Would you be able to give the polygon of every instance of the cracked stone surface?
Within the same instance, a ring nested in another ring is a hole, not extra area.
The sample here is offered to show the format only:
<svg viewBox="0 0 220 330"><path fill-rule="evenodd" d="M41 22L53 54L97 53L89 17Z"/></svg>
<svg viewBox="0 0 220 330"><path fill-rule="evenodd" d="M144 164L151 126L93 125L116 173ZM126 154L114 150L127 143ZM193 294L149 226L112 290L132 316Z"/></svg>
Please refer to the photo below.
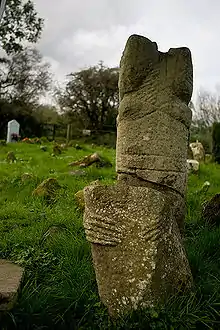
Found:
<svg viewBox="0 0 220 330"><path fill-rule="evenodd" d="M23 268L15 264L10 261L4 259L0 259L0 312L6 311L12 308L17 296L18 290L20 286L24 271Z"/></svg>
<svg viewBox="0 0 220 330"><path fill-rule="evenodd" d="M116 169L118 174L118 180L114 186L92 185L84 189L85 208L84 217L84 225L87 239L91 244L93 260L100 298L107 307L111 316L117 315L139 307L149 307L165 300L170 294L190 289L192 285L192 277L182 240L182 231L184 226L185 198L187 178L187 160L189 129L192 115L188 106L192 93L193 74L190 50L186 48L170 49L166 54L158 51L157 44L142 36L132 35L128 40L121 60L119 80L120 104L117 125Z"/></svg>
<svg viewBox="0 0 220 330"><path fill-rule="evenodd" d="M197 141L196 142L190 143L190 147L193 155L193 159L199 162L205 161L205 151L203 146L201 142Z"/></svg>

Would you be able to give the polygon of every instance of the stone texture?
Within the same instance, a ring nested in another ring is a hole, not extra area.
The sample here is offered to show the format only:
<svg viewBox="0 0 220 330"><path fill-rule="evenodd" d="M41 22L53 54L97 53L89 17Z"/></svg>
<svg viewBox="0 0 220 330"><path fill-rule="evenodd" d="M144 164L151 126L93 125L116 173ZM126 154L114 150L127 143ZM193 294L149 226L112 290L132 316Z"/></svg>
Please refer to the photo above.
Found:
<svg viewBox="0 0 220 330"><path fill-rule="evenodd" d="M199 169L200 165L198 161L193 159L187 159L187 167L189 174L190 172L194 173L198 173L199 171Z"/></svg>
<svg viewBox="0 0 220 330"><path fill-rule="evenodd" d="M19 136L20 125L16 120L12 120L8 122L7 137L7 143L13 142L13 135L18 136Z"/></svg>
<svg viewBox="0 0 220 330"><path fill-rule="evenodd" d="M190 51L186 48L171 49L166 53L162 53L157 50L157 45L146 38L133 35L129 38L121 62L120 75L119 79L120 103L117 132L117 148L116 169L118 173L131 172L135 171L137 176L140 176L137 170L141 170L142 176L145 171L148 181L160 183L166 180L169 187L173 188L183 195L184 195L186 187L186 161L188 146L189 128L191 121L191 111L187 106L192 94L192 67Z"/></svg>
<svg viewBox="0 0 220 330"><path fill-rule="evenodd" d="M21 181L23 182L31 180L34 178L33 174L29 173L23 173L21 176Z"/></svg>
<svg viewBox="0 0 220 330"><path fill-rule="evenodd" d="M78 206L81 210L84 210L85 208L84 190L79 190L74 196ZM90 186L100 185L98 184L100 184L99 180L94 180L96 181L92 181L90 184Z"/></svg>
<svg viewBox="0 0 220 330"><path fill-rule="evenodd" d="M79 190L74 196L78 206L81 210L84 210L85 206L84 198L84 194L83 190Z"/></svg>
<svg viewBox="0 0 220 330"><path fill-rule="evenodd" d="M185 198L187 175L187 161L189 130L191 119L191 111L188 106L192 93L192 65L190 51L186 48L171 49L166 53L158 52L157 44L141 36L133 35L128 40L121 60L119 80L120 104L117 122L117 137L116 168L118 175L118 182L113 186L104 186L100 185L85 187L84 192L85 205L84 224L87 239L91 242L93 260L100 297L103 303L108 307L110 315L114 316L139 307L148 307L164 301L171 293L184 291L192 286L192 276L182 242L181 233L184 226Z"/></svg>
<svg viewBox="0 0 220 330"><path fill-rule="evenodd" d="M199 162L205 161L205 151L203 146L202 143L197 140L196 142L190 143L190 147L192 151L193 155L193 159L198 161Z"/></svg>
<svg viewBox="0 0 220 330"><path fill-rule="evenodd" d="M19 289L23 274L24 270L19 266L9 261L2 259L0 259L0 312L6 311L11 309L12 308L17 296L18 289Z"/></svg>
<svg viewBox="0 0 220 330"><path fill-rule="evenodd" d="M98 167L112 167L112 166L111 162L107 159L103 157L101 157L98 153L94 153L84 157L84 158L78 161L71 162L69 165L70 166L78 166L82 168L88 167L89 166L93 164L95 164L97 168Z"/></svg>
<svg viewBox="0 0 220 330"><path fill-rule="evenodd" d="M16 161L16 157L13 151L9 151L7 154L6 160L8 161L6 162L13 163Z"/></svg>
<svg viewBox="0 0 220 330"><path fill-rule="evenodd" d="M47 151L47 146L43 145L44 146L40 146L40 150L45 151L43 152Z"/></svg>
<svg viewBox="0 0 220 330"><path fill-rule="evenodd" d="M54 198L56 193L59 188L60 190L60 186L56 178L49 178L45 180L32 192L33 197L34 196L35 196L47 198Z"/></svg>
<svg viewBox="0 0 220 330"><path fill-rule="evenodd" d="M70 171L69 174L73 176L85 176L86 174L87 173L83 170L73 170L75 171Z"/></svg>
<svg viewBox="0 0 220 330"><path fill-rule="evenodd" d="M87 167L93 164L101 161L100 155L98 153L94 153L84 157L80 160L79 161L75 161L69 164L69 166L74 166Z"/></svg>
<svg viewBox="0 0 220 330"><path fill-rule="evenodd" d="M178 292L190 287L192 280L188 263L183 246L175 215L180 207L173 207L171 196L150 188L129 186L123 183L119 183L114 186L91 186L85 188L84 193L86 206L84 226L88 240L92 243L92 251L100 297L102 301L109 309L110 314L114 315L122 310L135 309L139 306L145 307L155 305L161 297L165 299L168 294Z"/></svg>
<svg viewBox="0 0 220 330"><path fill-rule="evenodd" d="M62 149L60 145L56 144L53 146L53 154L56 155L60 155L62 153Z"/></svg>
<svg viewBox="0 0 220 330"><path fill-rule="evenodd" d="M75 144L74 148L77 150L82 150L83 149L79 144Z"/></svg>

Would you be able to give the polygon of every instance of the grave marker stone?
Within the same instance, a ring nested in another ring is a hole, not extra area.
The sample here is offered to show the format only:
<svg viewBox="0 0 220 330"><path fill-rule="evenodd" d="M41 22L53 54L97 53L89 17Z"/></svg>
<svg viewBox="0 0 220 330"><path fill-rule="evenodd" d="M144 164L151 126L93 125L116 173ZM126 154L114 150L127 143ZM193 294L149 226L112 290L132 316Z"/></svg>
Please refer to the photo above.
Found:
<svg viewBox="0 0 220 330"><path fill-rule="evenodd" d="M187 47L171 49L166 53L159 52L157 44L142 36L133 35L128 40L120 64L119 86L120 102L117 123L116 169L118 174L118 179L116 184L112 186L105 186L100 184L87 186L84 190L85 207L84 224L87 239L91 244L92 254L100 298L108 308L110 315L116 316L138 308L151 307L164 302L170 295L183 292L191 289L193 280L182 239L184 221L187 174L186 162L187 158L189 129L192 115L188 105L192 95L193 73L191 54Z"/></svg>
<svg viewBox="0 0 220 330"><path fill-rule="evenodd" d="M15 137L18 136L19 136L20 126L20 125L16 120L12 120L8 122L7 139L7 143L16 142L16 138ZM13 136L14 135L14 138Z"/></svg>

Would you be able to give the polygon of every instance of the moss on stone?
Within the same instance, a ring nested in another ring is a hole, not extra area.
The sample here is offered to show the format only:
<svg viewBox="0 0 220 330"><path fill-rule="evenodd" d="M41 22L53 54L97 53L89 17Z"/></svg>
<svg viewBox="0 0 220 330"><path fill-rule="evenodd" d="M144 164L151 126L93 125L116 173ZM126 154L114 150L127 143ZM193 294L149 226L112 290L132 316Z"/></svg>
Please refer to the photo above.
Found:
<svg viewBox="0 0 220 330"><path fill-rule="evenodd" d="M80 209L84 210L85 207L84 194L83 190L80 190L74 195L78 206Z"/></svg>
<svg viewBox="0 0 220 330"><path fill-rule="evenodd" d="M32 195L35 196L47 198L52 199L55 197L57 190L61 188L56 178L49 178L45 180L33 191Z"/></svg>
<svg viewBox="0 0 220 330"><path fill-rule="evenodd" d="M13 151L9 151L7 154L6 160L8 161L6 162L12 162L12 163L16 161L16 157Z"/></svg>

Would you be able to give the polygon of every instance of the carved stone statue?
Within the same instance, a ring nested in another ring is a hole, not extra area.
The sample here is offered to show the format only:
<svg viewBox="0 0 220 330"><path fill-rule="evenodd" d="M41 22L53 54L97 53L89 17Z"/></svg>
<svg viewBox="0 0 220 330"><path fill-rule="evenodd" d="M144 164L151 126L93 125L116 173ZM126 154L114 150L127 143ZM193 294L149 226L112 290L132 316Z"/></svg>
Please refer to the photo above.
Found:
<svg viewBox="0 0 220 330"><path fill-rule="evenodd" d="M191 288L192 284L192 276L183 245L181 234L183 228L185 207L185 198L187 175L186 161L187 157L189 129L191 121L191 110L187 107L192 95L193 73L190 50L186 48L170 49L166 54L158 51L157 44L142 36L132 35L128 40L121 60L119 81L120 103L119 112L117 120L117 147L116 168L118 175L117 183L111 187L98 184L84 188L85 207L84 224L87 240L91 243L92 253L99 293L101 300L108 308L110 315L114 316L139 307L149 307L163 301L171 294Z"/></svg>

